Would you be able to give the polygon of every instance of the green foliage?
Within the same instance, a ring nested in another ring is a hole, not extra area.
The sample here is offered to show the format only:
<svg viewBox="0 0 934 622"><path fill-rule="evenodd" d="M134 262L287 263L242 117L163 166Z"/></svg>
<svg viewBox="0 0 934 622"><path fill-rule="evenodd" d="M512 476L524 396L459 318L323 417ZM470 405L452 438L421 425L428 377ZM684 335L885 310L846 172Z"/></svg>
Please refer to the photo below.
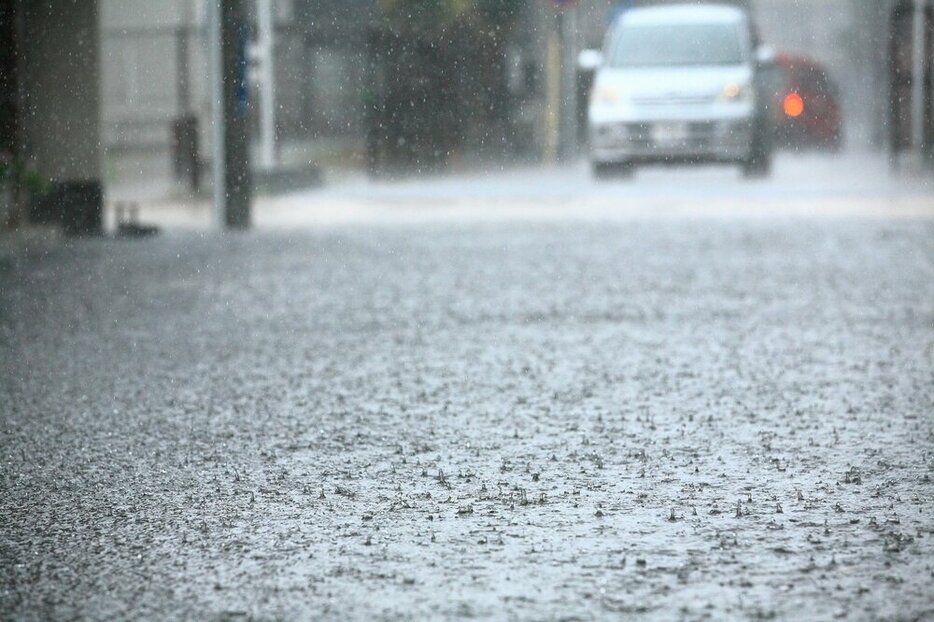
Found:
<svg viewBox="0 0 934 622"><path fill-rule="evenodd" d="M41 194L49 190L50 182L48 177L19 158L0 157L0 184L8 184L14 189L27 191L33 194Z"/></svg>

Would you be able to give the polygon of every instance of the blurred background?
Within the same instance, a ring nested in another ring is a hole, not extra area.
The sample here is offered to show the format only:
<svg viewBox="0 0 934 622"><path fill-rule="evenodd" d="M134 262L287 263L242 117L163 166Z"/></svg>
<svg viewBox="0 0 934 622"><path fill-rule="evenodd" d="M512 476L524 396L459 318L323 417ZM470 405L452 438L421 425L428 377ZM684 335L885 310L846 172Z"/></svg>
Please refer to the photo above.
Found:
<svg viewBox="0 0 934 622"><path fill-rule="evenodd" d="M44 0L0 0L0 155L3 167L2 226L11 230L27 223L59 225L72 232L94 232L113 225L125 208L160 204L216 207L238 193L261 196L304 189L372 184L374 180L550 167L576 171L576 183L591 187L582 163L588 152L587 112L593 69L580 61L585 50L600 48L609 25L628 8L665 2L604 0L237 0L219 3L202 0ZM781 162L789 162L789 154L874 155L898 176L931 171L934 131L932 3L922 0L747 0L732 3L748 10L772 63L769 91L770 131ZM225 193L211 195L221 153L226 159ZM808 98L805 118L796 121L800 96Z"/></svg>

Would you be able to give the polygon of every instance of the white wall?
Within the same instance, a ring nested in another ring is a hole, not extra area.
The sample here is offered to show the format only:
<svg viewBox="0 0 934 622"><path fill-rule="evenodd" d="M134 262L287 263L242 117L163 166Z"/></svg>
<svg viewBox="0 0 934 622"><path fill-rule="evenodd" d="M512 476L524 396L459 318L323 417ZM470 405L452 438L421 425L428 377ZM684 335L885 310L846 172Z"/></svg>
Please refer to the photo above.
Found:
<svg viewBox="0 0 934 622"><path fill-rule="evenodd" d="M186 5L192 6L196 4L189 0L100 0L101 22L105 30L128 28L129 29L176 26L184 22L187 9Z"/></svg>

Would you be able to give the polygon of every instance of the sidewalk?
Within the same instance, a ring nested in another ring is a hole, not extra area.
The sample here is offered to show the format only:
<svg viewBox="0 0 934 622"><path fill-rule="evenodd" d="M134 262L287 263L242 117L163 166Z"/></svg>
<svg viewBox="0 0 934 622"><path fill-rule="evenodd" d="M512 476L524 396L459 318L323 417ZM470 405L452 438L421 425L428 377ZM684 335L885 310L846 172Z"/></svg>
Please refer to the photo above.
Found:
<svg viewBox="0 0 934 622"><path fill-rule="evenodd" d="M853 153L838 159L817 155L780 154L773 178L755 182L743 181L730 167L706 167L695 169L641 169L632 180L598 183L591 179L585 162L552 168L531 168L405 178L393 181L369 179L364 173L345 170L331 174L327 186L275 195L258 195L254 202L253 221L258 227L285 228L346 224L451 221L544 220L563 219L610 221L652 218L716 217L801 218L879 217L886 218L934 218L934 181L926 178L892 175L882 154ZM210 229L215 222L209 198L184 196L153 198L143 186L139 194L140 220L168 229ZM132 188L123 187L115 196L132 197ZM107 226L113 226L113 205L107 214Z"/></svg>

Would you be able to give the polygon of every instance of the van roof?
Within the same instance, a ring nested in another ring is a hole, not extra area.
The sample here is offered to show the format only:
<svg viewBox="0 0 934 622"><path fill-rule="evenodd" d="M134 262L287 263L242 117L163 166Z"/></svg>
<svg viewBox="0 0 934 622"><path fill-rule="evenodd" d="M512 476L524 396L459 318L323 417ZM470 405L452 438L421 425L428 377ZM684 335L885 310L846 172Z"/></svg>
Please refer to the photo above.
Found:
<svg viewBox="0 0 934 622"><path fill-rule="evenodd" d="M618 21L627 25L642 25L695 23L733 23L740 22L747 16L742 9L729 5L712 4L708 5L686 4L678 4L627 9L622 13Z"/></svg>

